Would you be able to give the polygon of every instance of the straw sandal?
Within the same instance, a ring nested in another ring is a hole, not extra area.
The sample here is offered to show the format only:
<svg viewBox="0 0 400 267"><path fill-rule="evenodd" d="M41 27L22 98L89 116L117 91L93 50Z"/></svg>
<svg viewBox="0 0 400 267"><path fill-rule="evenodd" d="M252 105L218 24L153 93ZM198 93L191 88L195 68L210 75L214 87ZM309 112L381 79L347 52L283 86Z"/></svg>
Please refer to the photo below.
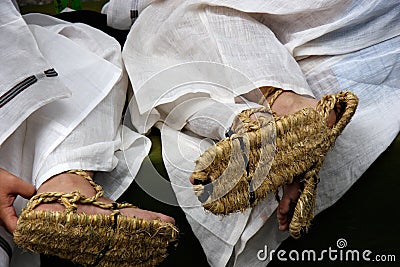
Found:
<svg viewBox="0 0 400 267"><path fill-rule="evenodd" d="M48 254L71 260L76 263L88 266L153 266L159 264L168 254L167 250L176 244L178 236L178 230L173 224L155 220L147 220L121 215L119 209L135 206L127 203L121 204L117 203L107 204L96 200L103 196L102 187L96 184L86 172L81 170L73 170L68 172L77 174L87 179L96 191L95 196L87 197L81 195L79 191L68 193L44 193L33 196L20 215L14 236L14 240L17 245L34 252ZM78 204L93 205L113 212L110 214L103 214L91 215L76 212ZM59 212L33 209L43 203L59 203L65 206L65 211Z"/></svg>
<svg viewBox="0 0 400 267"><path fill-rule="evenodd" d="M195 169L192 175L194 182L193 188L204 208L215 214L227 214L253 207L260 201L267 198L269 192L275 192L278 201L278 188L284 185L292 183L296 178L301 180L301 193L294 210L293 215L289 228L290 234L295 238L299 238L303 230L307 231L313 218L317 187L319 180L318 174L327 153L352 117L358 104L358 99L352 92L341 92L335 95L326 95L318 103L316 109L306 108L289 115L279 116L273 113L273 121L266 116L259 116L260 112L268 112L266 108L250 109L244 111L237 115L237 119L240 123L234 122L227 137L206 150L196 161ZM335 125L331 128L325 125L331 109L336 112L337 120ZM276 90L269 103L270 107L283 90ZM249 118L252 114L258 115L256 121Z"/></svg>

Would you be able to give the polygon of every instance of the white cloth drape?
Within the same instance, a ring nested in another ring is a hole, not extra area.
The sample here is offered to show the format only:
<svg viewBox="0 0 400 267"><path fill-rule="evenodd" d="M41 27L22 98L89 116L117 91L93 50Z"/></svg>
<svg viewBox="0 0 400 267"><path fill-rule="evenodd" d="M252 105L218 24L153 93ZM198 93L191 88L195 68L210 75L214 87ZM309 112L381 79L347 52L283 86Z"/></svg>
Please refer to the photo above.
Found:
<svg viewBox="0 0 400 267"><path fill-rule="evenodd" d="M107 25L116 29L125 30L129 30L132 25L140 12L148 5L155 0L111 0L105 4L100 12L107 15Z"/></svg>
<svg viewBox="0 0 400 267"><path fill-rule="evenodd" d="M141 117L133 123L138 130L145 132L158 121L157 126L162 129L163 159L179 203L182 207L212 266L225 266L229 260L237 266L265 266L268 261L262 262L257 259L257 252L267 245L271 249L276 248L288 235L278 231L274 210L277 204L271 199L242 214L233 214L223 218L204 212L194 194L188 178L194 167L194 161L212 142L183 129L184 122L206 107L211 108L205 97L230 106L234 101L234 97L259 86L274 86L319 98L323 95L349 89L357 94L361 100L358 111L329 154L320 173L321 179L317 204L317 213L331 205L341 197L391 142L399 132L400 92L399 84L400 70L398 63L400 52L400 3L394 0L357 1L353 0L328 1L324 0L289 1L187 0L154 1L144 9L132 27L123 51L123 57L133 86L134 100L131 104L131 113ZM220 122L220 111L209 109L210 119ZM195 100L203 101L207 105L194 106ZM246 85L237 77L244 77L249 80ZM206 131L209 125L204 124L202 129L196 132ZM230 126L226 121L225 128Z"/></svg>
<svg viewBox="0 0 400 267"><path fill-rule="evenodd" d="M0 2L0 55L2 59L0 71L0 96L4 103L0 108L0 167L31 183L38 187L53 175L72 169L83 169L96 171L95 180L103 186L106 196L115 200L124 192L133 180L144 158L149 152L150 142L147 138L121 125L121 114L125 102L128 79L122 63L121 49L117 41L98 30L83 24L72 24L44 15L34 14L21 17L10 0ZM11 266L22 267L40 266L38 255L25 253L14 247ZM28 78L35 82L18 93L15 86ZM18 213L27 202L18 197L14 205ZM58 75L47 76L44 71L54 68Z"/></svg>

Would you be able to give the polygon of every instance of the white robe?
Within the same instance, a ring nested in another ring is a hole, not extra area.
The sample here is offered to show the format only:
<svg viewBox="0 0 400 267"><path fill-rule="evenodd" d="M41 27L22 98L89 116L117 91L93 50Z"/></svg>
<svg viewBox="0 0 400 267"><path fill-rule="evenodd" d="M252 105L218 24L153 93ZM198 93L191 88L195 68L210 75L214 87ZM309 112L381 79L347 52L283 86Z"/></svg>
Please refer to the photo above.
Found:
<svg viewBox="0 0 400 267"><path fill-rule="evenodd" d="M83 24L73 24L44 15L37 14L21 16L10 0L0 1L0 58L2 58L0 72L0 153L0 167L32 184L37 188L51 176L72 169L82 169L98 171L94 179L103 186L106 196L115 200L124 192L133 180L144 158L149 153L150 141L146 138L121 125L121 114L125 102L128 80L122 63L120 46L117 41L98 30ZM39 257L33 254L25 253L14 247L11 266L23 267L39 266ZM18 214L27 201L23 199L18 197L14 205ZM8 264L8 257L0 252L1 263ZM0 234L11 242L11 237L1 230ZM58 73L50 72L43 72L52 68Z"/></svg>
<svg viewBox="0 0 400 267"><path fill-rule="evenodd" d="M229 0L169 0L154 2L142 8L140 15L132 27L123 51L124 61L133 86L134 98L130 106L132 115L141 116L133 123L140 132L145 132L155 124L162 130L163 159L179 203L183 209L212 266L234 265L239 266L264 266L269 262L257 260L257 252L267 245L269 249L274 249L289 235L278 231L275 211L277 204L272 198L241 214L235 214L222 218L203 211L188 181L194 166L194 161L212 142L208 139L185 130L186 123L196 114L209 112L208 119L223 122L221 127L227 129L231 122L231 112L227 115L220 111L221 106L214 110L211 106L218 102L229 108L234 105L234 97L260 86L274 86L318 98L325 94L351 89L360 99L359 108L352 120L327 156L321 171L316 213L327 208L337 201L388 146L400 131L400 67L397 61L400 54L400 3L395 0L380 0L366 1L344 0L337 1L315 0L295 1L275 0L270 1L260 0L249 1ZM207 131L211 126L205 123L199 131ZM196 105L196 100L203 104Z"/></svg>

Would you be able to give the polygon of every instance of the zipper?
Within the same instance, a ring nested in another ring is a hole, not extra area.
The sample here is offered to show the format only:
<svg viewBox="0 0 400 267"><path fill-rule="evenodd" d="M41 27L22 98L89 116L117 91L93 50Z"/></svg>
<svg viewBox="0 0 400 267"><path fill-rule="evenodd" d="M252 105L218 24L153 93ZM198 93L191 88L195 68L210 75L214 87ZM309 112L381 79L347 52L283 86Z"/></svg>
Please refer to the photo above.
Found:
<svg viewBox="0 0 400 267"><path fill-rule="evenodd" d="M2 95L0 97L0 108L1 108L19 94L29 87L37 82L37 81L46 77L54 77L58 76L58 74L53 68L51 69L46 70L42 73L41 73L34 75L28 77L14 86Z"/></svg>

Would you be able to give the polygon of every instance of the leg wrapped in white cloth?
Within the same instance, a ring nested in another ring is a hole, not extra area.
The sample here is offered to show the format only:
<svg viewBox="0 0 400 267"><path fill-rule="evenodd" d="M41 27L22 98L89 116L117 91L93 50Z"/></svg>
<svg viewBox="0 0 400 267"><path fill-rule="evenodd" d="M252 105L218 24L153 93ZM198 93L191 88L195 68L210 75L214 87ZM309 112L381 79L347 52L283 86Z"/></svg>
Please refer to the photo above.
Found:
<svg viewBox="0 0 400 267"><path fill-rule="evenodd" d="M235 104L234 97L248 92L257 87L271 86L318 98L324 95L350 90L356 93L360 99L359 109L349 126L338 139L335 148L328 154L320 173L321 182L316 209L318 213L338 200L390 143L399 131L399 120L391 115L399 113L399 70L395 61L399 54L398 37L400 33L399 20L400 6L391 1L371 1L365 5L358 5L356 1L307 1L295 4L284 1L254 1L250 2L230 1L171 1L154 2L144 9L133 26L124 49L123 55L128 73L132 81L135 100L131 104L131 112L142 118L134 122L137 129L145 133L158 119L161 123L164 161L179 203L185 212L194 232L200 241L211 265L224 266L229 263L239 266L264 266L266 262L257 260L256 253L266 245L270 248L275 248L288 236L284 233L279 233L274 213L277 206L271 199L242 214L233 214L223 218L204 212L192 190L189 178L195 166L194 162L205 149L212 144L204 137L215 137L217 134L205 135L208 125L189 120L201 114L208 114L217 123L228 116L209 105L199 106L183 104L209 97L223 104ZM235 81L239 75L245 76L253 86L235 87ZM226 66L225 70L216 72L217 68L202 69L203 62ZM371 118L380 121L379 127L370 125ZM392 120L381 120L380 116L389 116ZM366 148L365 143L378 144ZM381 112L375 112L378 104ZM237 75L232 75L232 68Z"/></svg>
<svg viewBox="0 0 400 267"><path fill-rule="evenodd" d="M6 32L7 38L0 41L3 62L11 62L1 71L1 126L0 167L33 185L40 191L51 177L72 169L82 169L99 172L95 179L104 186L105 196L113 200L117 199L129 186L150 148L150 143L148 139L121 125L121 116L126 97L127 79L122 63L120 47L116 40L95 29L82 24L72 24L43 15L29 15L23 18L15 10L10 0L1 4L1 29ZM32 255L36 259L29 259L30 253L20 254L20 250L15 250L10 266L39 266L38 255ZM144 224L149 223L156 228L152 220L156 217L168 222L172 219L160 214L138 211L137 215L149 220L143 220ZM17 213L26 205L26 201L18 197L14 204ZM115 213L114 217L120 214L116 209L131 206L125 205L107 204ZM155 254L147 253L144 257L154 263L160 260ZM178 231L170 224L166 223L175 235ZM19 39L15 46L9 45ZM64 190L69 190L67 182ZM125 159L123 154L131 156ZM142 257L136 260L145 261ZM78 172L90 180L91 178ZM59 186L62 190L63 182ZM163 222L158 223L163 226Z"/></svg>

